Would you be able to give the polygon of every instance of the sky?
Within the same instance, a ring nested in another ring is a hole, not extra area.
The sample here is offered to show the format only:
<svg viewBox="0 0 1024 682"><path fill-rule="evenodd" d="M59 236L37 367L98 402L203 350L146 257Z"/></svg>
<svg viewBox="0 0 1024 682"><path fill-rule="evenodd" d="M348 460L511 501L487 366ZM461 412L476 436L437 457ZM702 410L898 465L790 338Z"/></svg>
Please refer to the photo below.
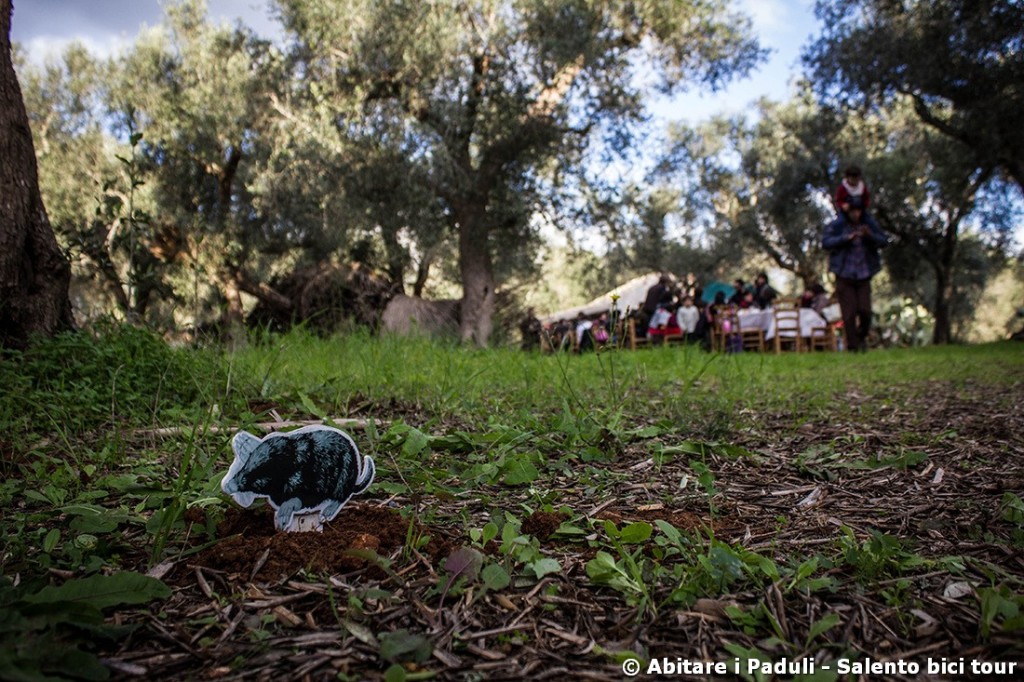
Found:
<svg viewBox="0 0 1024 682"><path fill-rule="evenodd" d="M748 78L733 83L725 90L716 94L692 92L655 100L650 108L657 120L684 120L692 124L718 113L735 113L743 110L762 96L781 101L788 97L792 80L799 71L799 51L818 30L813 13L814 0L734 0L737 7L752 18L754 29L763 46L771 50L771 57ZM78 40L96 55L110 56L127 47L145 26L154 26L161 21L165 0L14 0L12 39L22 45L31 60L38 63L50 56L58 56L71 41ZM268 0L208 0L209 14L214 22L231 24L240 21L262 35L272 38L279 30L271 17Z"/></svg>

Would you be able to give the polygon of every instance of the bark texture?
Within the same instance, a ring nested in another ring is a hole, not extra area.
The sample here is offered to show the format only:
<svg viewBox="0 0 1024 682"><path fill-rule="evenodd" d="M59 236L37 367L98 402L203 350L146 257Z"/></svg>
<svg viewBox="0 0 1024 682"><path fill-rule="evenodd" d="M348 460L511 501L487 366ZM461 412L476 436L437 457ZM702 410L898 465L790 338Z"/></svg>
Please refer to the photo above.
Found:
<svg viewBox="0 0 1024 682"><path fill-rule="evenodd" d="M72 327L73 322L68 292L71 272L68 261L58 245L46 213L39 190L36 159L28 119L13 64L10 35L12 8L12 0L0 0L0 347L23 348L34 335L49 335Z"/></svg>

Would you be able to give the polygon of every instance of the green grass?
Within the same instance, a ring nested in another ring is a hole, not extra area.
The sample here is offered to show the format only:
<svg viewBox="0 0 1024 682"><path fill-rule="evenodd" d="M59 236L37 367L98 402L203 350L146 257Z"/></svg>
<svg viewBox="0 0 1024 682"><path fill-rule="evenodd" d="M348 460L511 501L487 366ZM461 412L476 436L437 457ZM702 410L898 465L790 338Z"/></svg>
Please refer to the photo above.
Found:
<svg viewBox="0 0 1024 682"><path fill-rule="evenodd" d="M791 406L820 407L853 390L884 394L887 388L918 388L930 381L941 381L953 387L966 380L995 384L1011 383L1024 367L1024 353L1011 343L980 346L888 350L865 354L764 354L710 355L694 347L668 347L634 352L618 351L578 356L529 354L505 349L478 351L424 339L382 338L354 335L323 339L297 332L246 348L228 359L236 390L246 395L294 402L300 393L314 399L336 417L354 396L377 402L394 400L429 411L431 416L461 415L474 420L485 414L509 415L522 410L540 411L560 410L565 403L580 411L597 414L619 411L637 417L674 418L696 404L721 404L786 409Z"/></svg>
<svg viewBox="0 0 1024 682"><path fill-rule="evenodd" d="M67 594L89 576L145 570L165 560L181 561L216 540L215 521L230 505L217 486L230 461L230 431L268 419L271 409L285 419L362 418L375 422L355 439L378 463L377 493L396 498L406 514L447 530L473 550L460 556L462 571L436 566L444 587L422 598L452 599L473 583L483 592L528 588L545 576L562 572L567 560L520 529L524 518L537 510L566 514L559 536L570 547L588 547L593 556L575 574L590 589L613 590L649 624L674 608L688 608L698 599L747 592L751 600L728 611L733 623L752 637L781 638L782 632L762 594L770 586L788 598L887 583L882 597L894 605L913 604L911 580L920 571L963 573L968 563L956 556L925 556L915 539L831 527L832 539L810 555L724 543L710 527L684 533L664 521L616 524L587 517L582 507L617 498L620 489L639 478L669 507L683 504L712 520L727 518L736 502L728 495L730 476L757 476L761 468L815 484L890 474L912 480L930 466L950 470L989 466L992 455L933 463L956 443L955 429L925 422L908 404L928 407L964 392L982 394L996 412L1014 406L1024 374L1024 349L1018 344L887 350L860 355L839 353L711 355L691 346L564 356L466 348L438 341L352 334L323 339L300 331L258 338L234 354L214 348L173 349L143 330L111 326L93 334L68 334L0 358L0 461L0 602L23 617L44 651L61 649L82 615L56 595L51 620L31 620L51 575L73 576ZM979 593L978 619L986 633L1017 625L1022 581L1001 567L985 565L986 591ZM995 499L1008 531L1003 538L989 527L969 531L999 545L1020 544L1019 498L1009 493ZM90 627L110 605L142 603L164 592L147 583L88 613ZM825 616L800 635L800 642L816 642L838 627L837 616ZM0 646L0 663L42 667ZM414 560L424 538L411 536L398 562ZM186 523L186 512L198 506L209 511L205 524ZM839 429L809 444L806 434L827 425ZM180 429L173 437L154 437L150 431L163 426ZM791 518L780 511L771 523L784 530ZM485 553L487 542L500 543L496 555ZM74 650L92 662L88 648ZM68 670L83 662L72 656Z"/></svg>

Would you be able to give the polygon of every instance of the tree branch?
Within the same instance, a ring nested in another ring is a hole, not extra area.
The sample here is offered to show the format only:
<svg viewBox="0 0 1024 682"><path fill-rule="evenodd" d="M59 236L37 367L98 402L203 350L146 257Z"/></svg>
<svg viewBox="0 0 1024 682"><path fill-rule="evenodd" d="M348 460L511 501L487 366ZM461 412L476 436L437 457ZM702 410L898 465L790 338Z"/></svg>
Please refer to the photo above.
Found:
<svg viewBox="0 0 1024 682"><path fill-rule="evenodd" d="M291 311L294 306L293 301L263 282L257 282L252 279L240 268L230 268L230 275L240 291L247 293L274 307L284 311Z"/></svg>

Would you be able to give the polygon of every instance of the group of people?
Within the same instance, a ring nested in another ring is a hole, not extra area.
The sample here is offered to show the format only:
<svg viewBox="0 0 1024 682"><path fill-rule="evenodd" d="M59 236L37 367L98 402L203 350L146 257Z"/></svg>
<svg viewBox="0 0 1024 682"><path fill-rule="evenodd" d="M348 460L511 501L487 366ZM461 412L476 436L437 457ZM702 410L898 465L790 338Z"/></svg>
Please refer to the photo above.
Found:
<svg viewBox="0 0 1024 682"><path fill-rule="evenodd" d="M739 309L748 309L752 308L765 309L770 308L777 297L777 292L770 286L766 272L759 272L752 284L748 284L741 277L733 281L734 292L727 302Z"/></svg>
<svg viewBox="0 0 1024 682"><path fill-rule="evenodd" d="M697 342L710 348L710 332L715 326L717 318L726 310L769 309L778 298L778 293L770 284L766 272L759 272L751 284L740 278L733 280L733 293L728 297L725 291L718 291L711 302L705 304L701 287L694 282L694 289L674 294L668 286L668 280L664 278L650 290L640 316L640 323L646 317L648 323L639 325L637 331L644 329L649 339L656 343L668 337L681 337L684 341ZM800 306L812 309L820 315L833 302L824 286L816 282L806 288L800 299Z"/></svg>
<svg viewBox="0 0 1024 682"><path fill-rule="evenodd" d="M829 270L835 277L835 300L839 303L847 350L866 351L871 322L871 278L881 270L880 249L888 243L888 238L869 211L870 193L857 166L849 166L844 173L844 177L835 194L836 217L825 229L822 244L829 254ZM709 304L703 301L703 291L695 275L690 272L680 283L665 274L647 291L643 306L633 313L637 336L645 336L656 344L671 336L708 346L716 317L723 309L766 309L771 307L778 297L765 272L759 272L750 284L741 278L734 279L732 296L720 290ZM580 313L575 320L561 320L542 332L555 348L575 348L583 352L609 343L620 343L621 326L605 312L593 320ZM822 283L815 282L807 287L800 298L800 305L821 314L833 302Z"/></svg>

